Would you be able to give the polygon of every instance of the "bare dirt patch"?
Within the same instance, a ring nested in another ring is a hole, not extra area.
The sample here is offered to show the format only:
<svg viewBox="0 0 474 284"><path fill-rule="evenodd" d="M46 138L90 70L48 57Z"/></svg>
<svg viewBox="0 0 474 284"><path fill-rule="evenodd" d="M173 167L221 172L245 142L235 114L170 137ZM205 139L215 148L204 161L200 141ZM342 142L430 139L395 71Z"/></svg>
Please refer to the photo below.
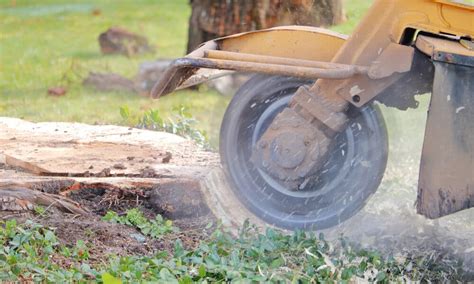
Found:
<svg viewBox="0 0 474 284"><path fill-rule="evenodd" d="M118 256L134 255L151 256L158 252L165 251L172 253L175 242L179 238L187 249L194 249L202 239L209 237L209 229L206 229L206 225L214 220L211 216L203 216L195 218L186 218L174 221L174 225L179 228L179 232L171 232L158 239L154 239L144 235L136 228L125 225L103 221L102 217L111 209L121 215L131 208L139 208L147 218L154 219L156 215L160 213L166 215L167 210L163 208L158 208L156 203L150 203L150 190L136 189L128 191L119 191L103 188L89 189L85 188L71 193L69 197L91 213L86 216L82 216L65 213L52 207L46 209L42 215L32 213L14 216L21 221L32 219L36 222L53 229L61 243L71 247L79 241L83 241L89 249L90 263L104 263L111 255Z"/></svg>
<svg viewBox="0 0 474 284"><path fill-rule="evenodd" d="M30 219L54 229L61 243L72 247L82 240L90 250L90 259L94 262L102 262L110 255L152 255L160 251L171 252L178 238L188 250L196 247L200 240L208 236L207 225L215 220L202 195L200 182L209 169L216 167L218 163L218 154L206 151L190 141L168 133L135 129L116 126L96 126L67 123L32 123L18 119L2 118L0 122L0 203L0 218L7 219L13 218L23 221ZM138 208L147 219L154 220L157 214L173 221L173 225L179 228L179 232L171 232L155 239L144 235L137 228L101 220L109 210L123 216L131 208ZM37 207L41 207L44 212L38 213Z"/></svg>

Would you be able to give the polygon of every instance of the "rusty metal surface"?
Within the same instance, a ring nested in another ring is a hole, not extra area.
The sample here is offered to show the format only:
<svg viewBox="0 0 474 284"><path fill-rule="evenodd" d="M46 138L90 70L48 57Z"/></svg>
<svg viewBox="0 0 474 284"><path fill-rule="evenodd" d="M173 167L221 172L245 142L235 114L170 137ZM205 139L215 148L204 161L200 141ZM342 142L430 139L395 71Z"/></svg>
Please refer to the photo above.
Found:
<svg viewBox="0 0 474 284"><path fill-rule="evenodd" d="M163 74L160 80L156 82L151 91L149 95L153 98L157 98L163 95L169 94L177 88L182 84L189 78L195 74L199 69L195 67L186 67L180 67L187 62L185 58L176 59L171 63ZM214 41L210 41L203 44L199 48L188 55L188 56L199 57L204 57L204 50L216 49L218 44Z"/></svg>
<svg viewBox="0 0 474 284"><path fill-rule="evenodd" d="M410 108L415 109L419 107L419 101L415 96L425 95L432 92L434 73L434 67L431 59L419 50L415 50L412 68L410 72L402 74L404 75L399 81L400 83L393 84L376 97L375 100L387 106L396 108L400 110L406 110Z"/></svg>
<svg viewBox="0 0 474 284"><path fill-rule="evenodd" d="M271 147L254 147L252 155L254 162L266 168L269 173L283 181L289 189L295 190L304 185L326 162L335 136L344 128L348 120L343 108L348 104L341 98L335 97L329 98L324 94L316 95L306 86L301 86L292 97L288 107L278 114L259 140L258 145L271 145ZM281 163L275 161L275 151L286 151L286 155L281 155L286 161L296 154L286 149L291 149L288 140L292 143L298 153L305 153L304 159L300 159L298 164L290 168Z"/></svg>
<svg viewBox="0 0 474 284"><path fill-rule="evenodd" d="M428 117L421 160L419 184L418 189L417 211L429 218L438 218L474 206L474 80L474 68L441 62L435 62L435 74L434 87Z"/></svg>
<svg viewBox="0 0 474 284"><path fill-rule="evenodd" d="M227 60L204 58L198 58L186 57L180 59L174 60L170 65L158 83L154 87L151 92L152 97L156 98L164 94L171 92L184 82L200 68L204 68L226 70L232 70L244 72L253 72L274 75L282 75L292 77L296 77L312 79L322 78L331 79L343 79L351 77L362 72L357 67L351 66L344 68L336 68L328 69L308 67L303 67L291 65L273 64Z"/></svg>
<svg viewBox="0 0 474 284"><path fill-rule="evenodd" d="M361 66L318 61L273 56L261 55L250 54L216 50L205 51L205 56L206 58L227 60L249 62L261 63L276 64L295 66L328 69L340 69L353 70L354 74L367 74L369 68L365 66Z"/></svg>
<svg viewBox="0 0 474 284"><path fill-rule="evenodd" d="M367 60L370 65L368 74L358 74L344 81L335 81L321 80L316 83L313 90L314 93L327 93L327 96L338 97L342 97L347 101L359 107L370 101L391 85L400 80L404 74L410 71L412 67L415 49L411 47L393 43L389 43L385 48L379 48L377 57L373 58L371 61Z"/></svg>
<svg viewBox="0 0 474 284"><path fill-rule="evenodd" d="M298 113L299 113L309 121L316 119L318 120L327 127L336 132L343 128L346 122L346 115L341 111L345 109L339 109L338 105L330 102L329 100L325 100L324 96L315 95L305 86L299 89L293 97L290 106L296 109ZM299 108L305 109L309 115L309 117L303 113Z"/></svg>
<svg viewBox="0 0 474 284"><path fill-rule="evenodd" d="M383 78L388 77L395 73L403 73L407 72L411 70L414 53L414 48L411 47L393 43L390 43L383 51L370 66L368 74L369 78L374 79L379 79Z"/></svg>
<svg viewBox="0 0 474 284"><path fill-rule="evenodd" d="M433 58L434 61L437 61L461 65L472 67L474 67L474 57L465 56L457 54L440 52L437 52Z"/></svg>
<svg viewBox="0 0 474 284"><path fill-rule="evenodd" d="M361 72L352 66L345 68L335 68L327 69L323 68L305 67L281 64L274 64L251 62L216 59L187 58L193 67L197 66L205 68L227 70L232 70L246 72L254 72L275 75L279 75L312 79L322 78L331 79L341 79L348 78Z"/></svg>
<svg viewBox="0 0 474 284"><path fill-rule="evenodd" d="M181 58L173 61L162 75L159 81L156 82L149 95L153 98L158 98L164 95L171 93L190 77L198 71L199 67L192 67L192 61L187 58Z"/></svg>
<svg viewBox="0 0 474 284"><path fill-rule="evenodd" d="M291 108L285 108L281 113L277 115L272 124L271 131L266 131L260 139L252 154L251 160L256 165L263 169L272 176L284 184L287 189L296 190L305 184L305 179L307 179L319 169L315 166L315 162L320 160L320 155L324 155L327 151L331 140L321 131L319 131L317 125L311 125L307 127L305 118L303 118Z"/></svg>
<svg viewBox="0 0 474 284"><path fill-rule="evenodd" d="M418 49L427 55L433 60L443 62L474 67L474 50L470 49L469 43L474 43L471 41L463 40L461 41L444 38L437 38L425 36L419 36L416 41L416 45Z"/></svg>
<svg viewBox="0 0 474 284"><path fill-rule="evenodd" d="M190 86L189 82L200 83L210 79L211 76L202 75L198 78L190 79L198 71L199 67L195 64L190 63L189 57L196 58L203 58L205 51L217 50L269 56L303 60L322 61L329 62L344 42L347 37L341 34L324 29L312 27L296 26L283 26L269 29L238 34L221 38L205 43L187 56L173 62L153 88L151 94L151 98L157 98L170 93L181 86L185 81L187 86Z"/></svg>
<svg viewBox="0 0 474 284"><path fill-rule="evenodd" d="M364 18L334 58L333 62L349 64L370 65L391 43L398 43L402 40L407 28L435 34L443 33L453 36L474 36L474 27L473 23L474 15L473 10L431 1L424 1L402 0L392 1L376 0ZM395 74L390 77L378 80L372 80L366 76L361 75L342 81L318 80L318 84L322 92L335 93L356 106L361 106L371 100L392 84L400 79L403 75Z"/></svg>
<svg viewBox="0 0 474 284"><path fill-rule="evenodd" d="M421 51L429 56L433 58L439 53L449 53L456 54L469 57L474 57L474 50L470 49L467 44L468 40L463 40L464 46L460 41L456 40L452 40L444 38L438 38L426 36L419 36L416 41L416 47Z"/></svg>

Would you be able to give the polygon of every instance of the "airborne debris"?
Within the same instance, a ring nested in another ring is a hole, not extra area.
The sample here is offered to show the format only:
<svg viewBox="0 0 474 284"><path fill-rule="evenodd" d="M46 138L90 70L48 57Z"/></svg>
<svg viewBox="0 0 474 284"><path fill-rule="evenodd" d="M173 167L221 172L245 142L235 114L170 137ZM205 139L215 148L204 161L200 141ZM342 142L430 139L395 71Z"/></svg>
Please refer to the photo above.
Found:
<svg viewBox="0 0 474 284"><path fill-rule="evenodd" d="M458 107L455 112L456 112L456 114L463 110L464 109L466 108L463 106L459 107Z"/></svg>

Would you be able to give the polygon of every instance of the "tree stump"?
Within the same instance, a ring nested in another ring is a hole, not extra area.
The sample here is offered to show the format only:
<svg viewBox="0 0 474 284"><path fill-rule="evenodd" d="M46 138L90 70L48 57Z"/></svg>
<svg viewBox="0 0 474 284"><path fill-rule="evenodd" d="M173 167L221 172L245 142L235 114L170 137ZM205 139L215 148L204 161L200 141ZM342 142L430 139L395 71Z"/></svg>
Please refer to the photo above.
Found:
<svg viewBox="0 0 474 284"><path fill-rule="evenodd" d="M24 212L33 210L36 205L46 207L53 205L62 211L77 214L87 214L91 208L81 207L69 197L78 192L95 192L100 195L97 200L111 204L124 198L144 200L158 212L172 219L213 217L201 193L201 181L209 169L218 167L219 161L217 154L204 150L193 142L172 134L117 126L96 126L74 123L31 123L20 119L2 118L0 122L0 211Z"/></svg>
<svg viewBox="0 0 474 284"><path fill-rule="evenodd" d="M344 19L342 0L191 0L192 12L189 20L188 43L187 49L188 53L195 49L201 43L215 38L232 34L282 25L298 25L321 26L325 27L341 23Z"/></svg>

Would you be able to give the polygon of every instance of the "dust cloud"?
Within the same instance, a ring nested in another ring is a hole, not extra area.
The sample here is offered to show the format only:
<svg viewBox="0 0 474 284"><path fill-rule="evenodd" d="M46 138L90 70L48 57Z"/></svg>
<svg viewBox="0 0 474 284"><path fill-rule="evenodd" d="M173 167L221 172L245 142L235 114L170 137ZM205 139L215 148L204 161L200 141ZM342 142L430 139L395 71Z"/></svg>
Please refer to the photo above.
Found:
<svg viewBox="0 0 474 284"><path fill-rule="evenodd" d="M421 153L430 94L417 98L421 101L418 109L405 111L381 107L384 115L389 133L390 147L388 165L381 186L360 212L336 228L325 231L327 236L336 237L341 234L353 241L359 243L364 247L375 248L387 253L401 254L421 252L429 252L445 254L459 258L463 261L463 267L466 272L474 277L474 208L466 210L434 220L430 220L416 213L415 204L417 193L417 186Z"/></svg>
<svg viewBox="0 0 474 284"><path fill-rule="evenodd" d="M417 189L420 160L430 94L415 97L420 101L419 108L403 111L386 107L380 105L386 122L389 135L389 158L382 184L360 212L338 226L323 231L327 239L338 239L342 235L354 243L359 244L365 248L376 249L386 254L405 256L412 254L419 255L444 255L460 259L463 263L463 268L468 277L474 277L474 208L466 210L437 219L433 220L428 219L416 213L415 203L417 196ZM252 216L244 206L235 200L221 170L217 170L210 173L202 183L209 206L224 223L232 227L241 224L248 216ZM263 222L253 217L252 222L261 227L266 226Z"/></svg>

